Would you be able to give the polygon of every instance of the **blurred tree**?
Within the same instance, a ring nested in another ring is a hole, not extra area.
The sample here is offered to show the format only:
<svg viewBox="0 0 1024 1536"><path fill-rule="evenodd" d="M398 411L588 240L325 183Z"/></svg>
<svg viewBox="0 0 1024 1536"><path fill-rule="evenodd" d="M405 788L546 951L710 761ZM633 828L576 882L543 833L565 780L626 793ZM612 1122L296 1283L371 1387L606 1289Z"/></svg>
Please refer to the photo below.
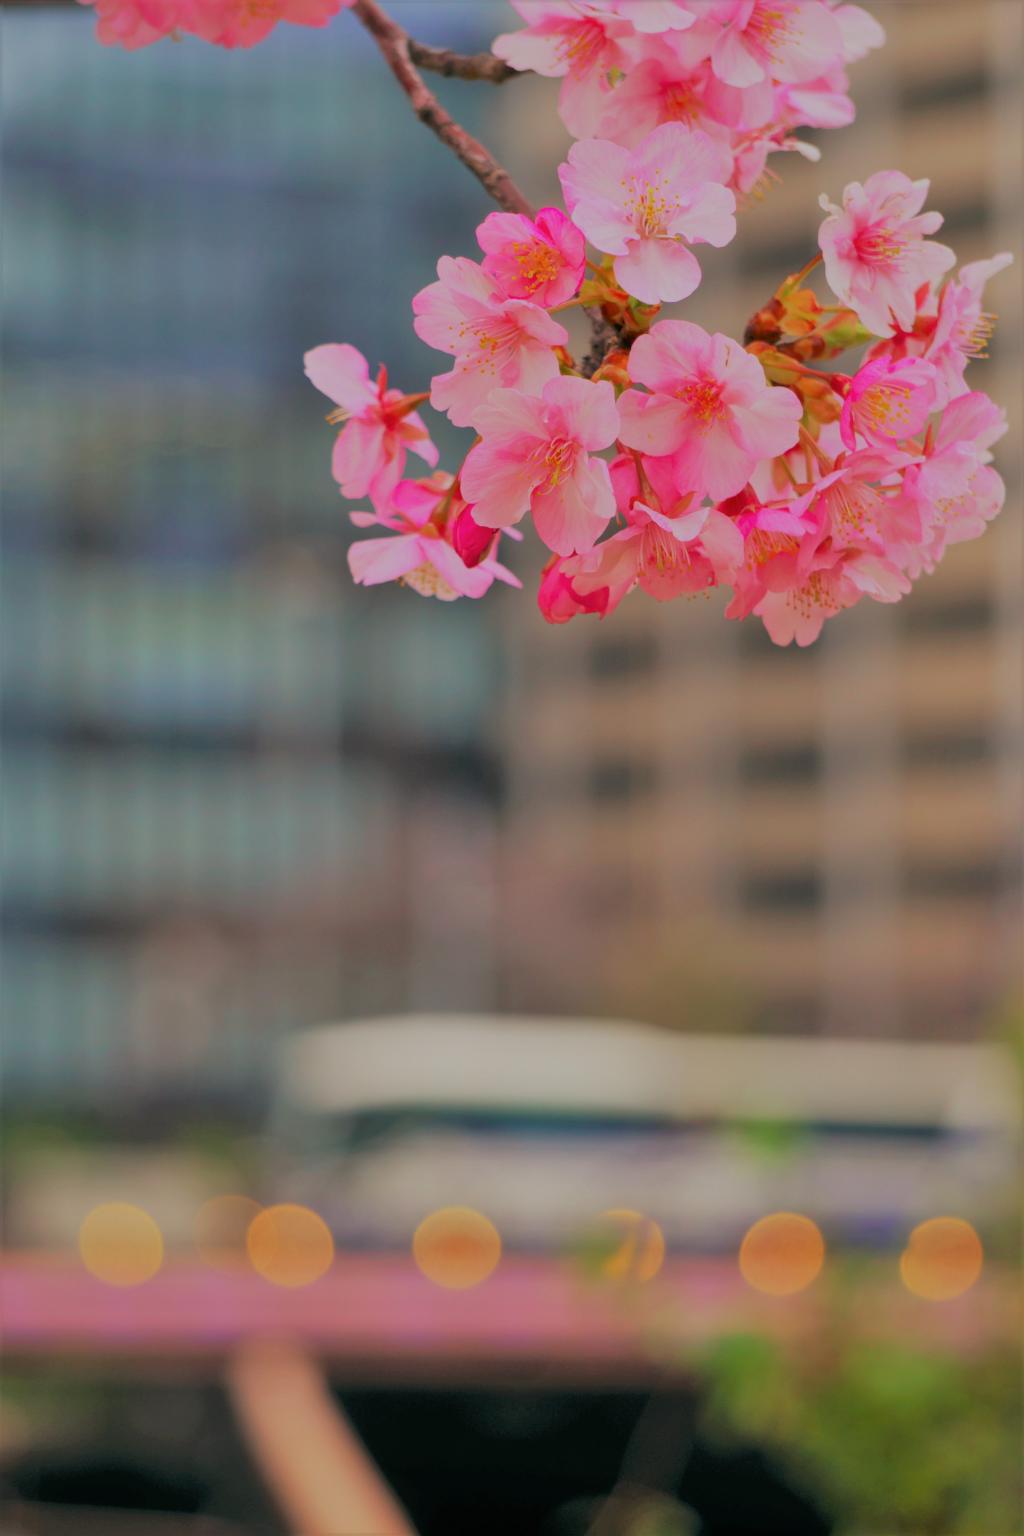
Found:
<svg viewBox="0 0 1024 1536"><path fill-rule="evenodd" d="M880 1530L924 1536L963 1536L1023 1530L1019 1456L1022 1386L1018 1361L1006 1350L964 1360L901 1346L833 1336L827 1349L798 1353L763 1337L735 1335L717 1340L706 1358L709 1388L705 1430L720 1437L746 1436L774 1446L817 1487L838 1521L837 1536L872 1536Z"/></svg>

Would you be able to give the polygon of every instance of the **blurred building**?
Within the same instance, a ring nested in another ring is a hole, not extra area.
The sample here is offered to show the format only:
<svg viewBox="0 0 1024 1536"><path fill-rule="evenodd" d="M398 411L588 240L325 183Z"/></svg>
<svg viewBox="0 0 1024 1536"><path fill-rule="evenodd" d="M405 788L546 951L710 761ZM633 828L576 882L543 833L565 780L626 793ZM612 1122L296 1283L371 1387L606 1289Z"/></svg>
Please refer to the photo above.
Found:
<svg viewBox="0 0 1024 1536"><path fill-rule="evenodd" d="M96 44L91 14L73 5L19 11L4 18L6 464L4 594L4 947L5 1085L12 1106L64 1100L129 1114L154 1097L258 1105L273 1039L291 1023L433 1001L488 1005L487 924L498 775L489 725L499 665L492 606L436 605L397 591L361 593L347 579L345 510L329 475L328 403L302 378L302 352L321 341L349 339L411 388L420 388L431 356L412 334L408 304L446 246L470 247L480 189L405 110L373 45L346 15L323 33L284 27L258 49L231 54L192 40L127 54ZM420 19L472 44L483 41L460 7L418 6ZM488 106L484 92L462 98L472 124Z"/></svg>
<svg viewBox="0 0 1024 1536"><path fill-rule="evenodd" d="M521 608L508 609L514 682L507 729L510 777L507 838L509 988L521 1007L561 992L575 1007L627 1011L683 1027L741 1027L969 1037L982 1031L1020 983L1021 511L1020 268L988 294L1000 320L989 362L974 363L970 379L1008 408L1012 428L997 453L1009 490L1006 510L981 541L951 549L939 572L893 609L868 602L828 624L822 642L807 651L774 649L757 621L726 625L713 599L659 605L636 594L605 624L582 619L552 632ZM943 235L964 262L1020 245L1021 11L1007 0L945 0L941 6L877 0L870 7L888 29L888 48L852 70L857 125L822 135L819 166L790 155L770 162L783 179L742 216L736 244L704 261L705 283L687 306L688 318L733 333L815 249L819 194L889 166L933 179L929 203L947 216Z"/></svg>
<svg viewBox="0 0 1024 1536"><path fill-rule="evenodd" d="M3 618L5 1083L9 1105L67 1101L134 1114L157 1098L258 1108L277 1035L295 1024L411 1007L613 1012L680 1025L975 1035L1019 971L1017 847L1020 723L1019 273L1000 278L1001 329L976 381L1010 408L1013 429L1000 454L1012 490L1003 518L894 610L864 603L809 652L775 651L756 624L723 624L712 600L661 606L631 598L608 625L544 626L528 592L442 606L403 591L357 591L349 582L323 402L301 378L301 352L322 341L348 339L414 389L437 365L410 329L408 302L444 251L470 253L484 203L478 186L407 113L369 41L345 15L323 33L283 27L258 49L230 54L188 40L126 55L94 44L90 16L73 6L12 11L4 22L6 474ZM854 72L858 125L824 136L820 167L786 156L780 185L745 214L736 244L709 257L691 316L732 332L814 247L818 193L891 164L933 179L933 199L963 260L1018 246L1020 12L1013 0L944 0L940 27L925 4L875 0L890 47ZM555 167L565 145L550 82L525 80L501 88L440 83L467 126L491 139L534 199L558 198ZM510 16L498 1L394 0L394 10L426 40L484 47ZM451 463L457 439L437 433Z"/></svg>

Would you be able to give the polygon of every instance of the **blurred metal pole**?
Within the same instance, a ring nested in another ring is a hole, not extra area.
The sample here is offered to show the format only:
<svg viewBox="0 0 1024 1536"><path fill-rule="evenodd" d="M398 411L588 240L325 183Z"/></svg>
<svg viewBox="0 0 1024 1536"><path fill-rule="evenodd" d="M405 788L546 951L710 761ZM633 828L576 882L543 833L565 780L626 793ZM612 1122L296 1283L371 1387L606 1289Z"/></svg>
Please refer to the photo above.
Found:
<svg viewBox="0 0 1024 1536"><path fill-rule="evenodd" d="M299 1346L270 1341L246 1345L228 1365L228 1390L244 1436L290 1530L305 1536L416 1536L416 1532L377 1467L338 1407L317 1364Z"/></svg>
<svg viewBox="0 0 1024 1536"><path fill-rule="evenodd" d="M615 1486L600 1506L586 1536L627 1536L653 1495L666 1495L674 1500L693 1451L697 1399L693 1392L655 1392L646 1402L630 1436Z"/></svg>

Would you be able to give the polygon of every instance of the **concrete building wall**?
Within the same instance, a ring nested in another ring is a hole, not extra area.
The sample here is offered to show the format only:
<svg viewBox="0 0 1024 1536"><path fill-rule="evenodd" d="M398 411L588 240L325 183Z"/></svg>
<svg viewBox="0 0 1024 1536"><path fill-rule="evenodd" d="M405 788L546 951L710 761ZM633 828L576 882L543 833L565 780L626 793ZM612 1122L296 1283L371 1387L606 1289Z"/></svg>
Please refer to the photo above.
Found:
<svg viewBox="0 0 1024 1536"><path fill-rule="evenodd" d="M821 643L806 652L774 649L756 622L725 624L716 598L658 605L636 594L610 619L549 629L521 607L509 615L516 669L507 720L511 797L507 818L507 925L522 951L547 953L544 983L578 1004L647 1013L677 1024L744 1023L845 1033L977 1035L1019 982L1019 843L1021 714L1020 269L1004 275L993 299L1000 321L990 360L973 364L971 380L1008 408L1012 428L997 454L1009 491L1005 512L981 541L951 549L940 570L895 609L866 603L829 624ZM742 216L736 244L704 261L706 281L686 310L688 318L735 334L785 275L814 253L820 193L890 166L933 179L929 205L946 213L945 235L963 262L1019 246L1021 11L1012 0L883 0L872 7L889 32L888 48L852 71L859 119L851 129L821 135L822 163L775 157L780 180ZM539 985L517 962L514 941L505 980L510 996Z"/></svg>

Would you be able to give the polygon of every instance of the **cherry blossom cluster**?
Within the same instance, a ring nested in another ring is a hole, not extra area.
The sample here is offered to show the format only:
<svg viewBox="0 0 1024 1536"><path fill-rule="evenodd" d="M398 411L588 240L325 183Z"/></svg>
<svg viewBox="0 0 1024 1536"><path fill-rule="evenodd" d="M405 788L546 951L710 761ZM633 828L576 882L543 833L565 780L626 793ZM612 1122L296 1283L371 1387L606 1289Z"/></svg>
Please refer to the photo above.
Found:
<svg viewBox="0 0 1024 1536"><path fill-rule="evenodd" d="M538 602L549 622L611 612L636 588L659 600L728 588L727 618L760 617L775 643L811 644L827 619L864 598L893 602L936 565L948 545L977 536L1002 505L1004 489L989 452L1006 427L1002 410L964 381L968 361L983 354L992 325L982 306L983 285L1012 259L1006 253L952 274L954 251L932 240L942 216L922 211L929 184L890 170L846 187L839 207L825 199L818 254L751 320L745 345L682 319L657 319L658 309L630 292L637 286L673 287L689 249L641 222L627 226L630 209L664 194L718 236L728 218L722 182L693 180L713 164L709 137L673 123L656 128L622 167L604 150L589 160L575 149L561 172L573 218L553 207L535 217L492 212L478 228L482 261L442 256L436 280L413 299L415 331L453 363L431 381L430 404L476 434L457 476L436 471L437 453L418 410L428 396L401 394L350 345L319 346L305 358L308 376L338 406L333 472L345 496L372 503L351 515L357 526L379 532L350 549L351 573L365 586L394 580L443 599L480 596L496 580L520 584L498 557L500 543L528 515L549 553ZM556 313L584 296L617 321L619 338L590 378L577 366ZM616 230L633 230L626 255L588 264L582 226L609 245ZM822 262L835 302L822 303L805 279ZM864 351L855 373L833 372L829 363L852 346ZM403 479L409 449L432 469L425 479Z"/></svg>
<svg viewBox="0 0 1024 1536"><path fill-rule="evenodd" d="M262 41L280 21L321 28L344 7L351 5L354 0L79 0L83 4L95 6L99 42L132 50L144 47L163 39L192 35L226 48L250 47Z"/></svg>
<svg viewBox="0 0 1024 1536"><path fill-rule="evenodd" d="M345 497L363 503L350 518L367 533L348 552L354 580L367 586L393 581L444 600L482 596L496 580L521 586L499 555L527 516L547 552L538 603L549 622L610 613L636 588L659 601L723 588L727 618L760 617L774 642L811 644L827 619L865 598L891 603L940 560L948 545L979 535L1005 498L990 449L1006 429L1002 411L964 379L969 360L984 355L992 321L982 308L983 285L1012 259L1006 254L953 271L954 251L932 239L943 219L924 208L929 185L891 169L846 187L838 206L825 198L818 253L748 322L742 342L660 311L691 296L702 281L700 246L725 247L736 235L738 206L770 183L769 155L788 150L819 158L798 130L842 127L854 118L846 69L885 40L873 16L844 0L510 0L524 26L497 37L491 54L460 56L414 42L375 0L82 0L97 5L100 40L131 48L186 31L227 47L257 43L280 20L320 26L344 6L370 31L419 118L469 167L501 206L478 226L479 258L445 255L412 305L416 335L451 361L422 392L404 393L348 343L318 346L305 356L308 378L334 402L333 475ZM534 210L486 149L456 124L426 86L417 67L488 81L527 71L559 80L559 112L575 141L558 171L565 206ZM474 438L456 472L444 471L420 410L427 402ZM591 321L591 351L578 361L560 313L580 307ZM832 291L824 301L807 282L820 265ZM858 365L837 370L836 359L854 349ZM410 452L430 473L406 476Z"/></svg>
<svg viewBox="0 0 1024 1536"><path fill-rule="evenodd" d="M496 38L493 51L514 68L561 79L558 109L569 132L587 145L579 151L581 178L614 144L616 166L626 163L621 149L635 150L656 127L670 122L701 130L711 140L702 169L714 171L713 180L744 195L761 183L769 153L791 149L817 160L819 151L795 136L799 127L832 128L848 125L855 117L845 67L882 44L885 36L876 20L861 7L832 0L510 0L527 27Z"/></svg>

